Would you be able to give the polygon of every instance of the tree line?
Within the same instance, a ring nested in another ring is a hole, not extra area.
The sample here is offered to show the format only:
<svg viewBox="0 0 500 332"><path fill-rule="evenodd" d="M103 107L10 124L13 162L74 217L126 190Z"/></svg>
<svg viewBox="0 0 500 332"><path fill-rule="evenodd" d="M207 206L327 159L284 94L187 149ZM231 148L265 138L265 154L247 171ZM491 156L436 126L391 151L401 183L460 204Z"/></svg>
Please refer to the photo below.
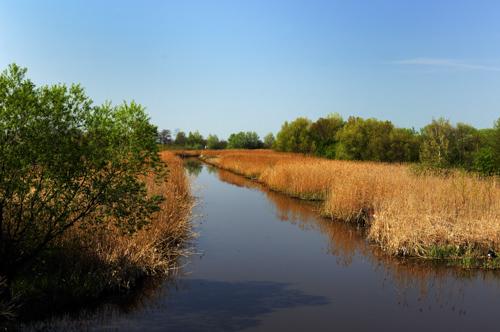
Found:
<svg viewBox="0 0 500 332"><path fill-rule="evenodd" d="M221 139L216 135L210 134L205 138L198 131L190 132L186 135L185 131L178 131L174 136L171 130L167 129L162 129L158 134L157 142L170 148L191 149L249 149L272 148L274 144L274 135L271 133L265 136L263 141L255 131L241 131L230 135L227 140Z"/></svg>
<svg viewBox="0 0 500 332"><path fill-rule="evenodd" d="M414 129L398 128L389 121L381 121L373 118L349 117L346 122L339 114L332 114L313 122L306 118L298 118L291 122L285 122L277 135L274 149L281 151L306 153L333 159L378 161L385 162L419 162L424 165L441 168L455 167L487 174L500 174L500 119L495 122L493 128L479 129L465 123L451 124L449 120L441 118L435 119L419 131Z"/></svg>
<svg viewBox="0 0 500 332"><path fill-rule="evenodd" d="M200 149L204 148L211 149L237 148L244 149L271 148L277 151L304 153L331 159L418 163L435 168L460 168L471 171L476 171L487 175L500 174L500 118L495 122L492 128L478 129L464 123L451 124L449 120L443 118L435 119L419 130L396 127L391 121L383 121L372 118L366 119L352 116L345 120L338 114L331 114L313 121L304 117L300 117L290 122L285 122L276 136L270 133L261 140L256 132L239 132L230 135L227 141L221 140L215 135L209 135L206 139L197 131L187 134L179 130L174 140L169 130L161 131L158 139L159 143L185 148Z"/></svg>

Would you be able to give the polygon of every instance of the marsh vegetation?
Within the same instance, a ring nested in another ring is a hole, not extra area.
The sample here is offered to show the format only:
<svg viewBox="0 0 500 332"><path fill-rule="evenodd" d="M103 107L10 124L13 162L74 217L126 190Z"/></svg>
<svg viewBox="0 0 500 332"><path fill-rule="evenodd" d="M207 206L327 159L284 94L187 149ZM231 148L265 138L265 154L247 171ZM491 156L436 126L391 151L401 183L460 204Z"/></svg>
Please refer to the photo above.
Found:
<svg viewBox="0 0 500 332"><path fill-rule="evenodd" d="M459 171L449 171L444 174L419 172L408 165L383 163L328 160L289 153L279 153L266 150L250 151L237 150L227 151L205 151L197 152L205 162L250 178L262 183L273 190L306 200L318 200L322 202L321 214L330 218L368 227L367 237L391 255L412 256L430 259L446 259L448 263L471 267L497 268L500 262L492 254L500 251L500 184L497 177L482 177L476 174Z"/></svg>
<svg viewBox="0 0 500 332"><path fill-rule="evenodd" d="M134 102L113 106L108 103L96 106L79 85L58 85L37 87L26 76L26 70L12 64L0 77L0 319L31 318L63 309L67 310L109 293L118 293L132 288L138 280L146 276L168 273L175 265L175 258L184 252L184 242L189 236L189 214L191 203L188 183L181 160L170 152L157 153L156 128L150 123L143 107Z"/></svg>
<svg viewBox="0 0 500 332"><path fill-rule="evenodd" d="M32 325L38 329L89 330L106 328L120 330L229 331L249 330L330 331L333 325L340 329L368 330L373 329L421 331L430 330L441 324L458 331L473 329L479 325L483 330L494 330L497 325L495 313L499 303L498 291L500 286L499 271L450 267L437 261L394 257L366 241L366 228L353 226L347 223L335 222L319 214L322 202L302 200L268 189L266 185L192 159L185 159L185 166L191 170L192 188L202 204L197 204L194 213L203 217L194 226L199 235L195 243L197 254L190 256L176 278L142 292L141 300L129 305L107 303L93 311L84 311L72 316L66 315Z"/></svg>

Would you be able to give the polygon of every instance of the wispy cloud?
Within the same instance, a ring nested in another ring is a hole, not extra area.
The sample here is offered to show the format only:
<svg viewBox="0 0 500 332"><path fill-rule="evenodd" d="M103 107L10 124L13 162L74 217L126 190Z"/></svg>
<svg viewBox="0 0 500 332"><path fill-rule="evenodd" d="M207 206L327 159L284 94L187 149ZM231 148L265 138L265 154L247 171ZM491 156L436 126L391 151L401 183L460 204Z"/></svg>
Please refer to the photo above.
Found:
<svg viewBox="0 0 500 332"><path fill-rule="evenodd" d="M474 70L489 71L500 72L500 67L496 67L488 66L477 64L473 64L451 59L433 58L415 58L411 59L408 59L393 61L392 64L405 65L430 66L440 67L444 67L456 69L469 70Z"/></svg>

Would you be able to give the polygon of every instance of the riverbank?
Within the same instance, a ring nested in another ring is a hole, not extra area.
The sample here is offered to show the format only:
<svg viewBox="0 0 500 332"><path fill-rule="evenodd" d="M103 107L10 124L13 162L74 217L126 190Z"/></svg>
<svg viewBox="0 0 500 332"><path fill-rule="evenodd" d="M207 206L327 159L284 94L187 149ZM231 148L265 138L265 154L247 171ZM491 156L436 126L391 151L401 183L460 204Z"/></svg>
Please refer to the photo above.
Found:
<svg viewBox="0 0 500 332"><path fill-rule="evenodd" d="M147 277L168 276L174 273L177 267L177 258L188 253L185 243L191 238L190 216L192 205L189 182L184 170L182 160L171 152L163 151L160 158L167 164L167 172L163 180L148 175L145 180L149 195L161 195L164 199L148 225L131 235L126 234L111 223L90 225L84 228L75 226L54 243L49 250L27 270L14 279L10 287L14 300L0 304L0 311L4 310L5 317L13 319L12 313L20 320L37 319L58 312L66 312L108 295L126 292L135 287L142 280Z"/></svg>
<svg viewBox="0 0 500 332"><path fill-rule="evenodd" d="M280 153L267 150L182 151L183 156L195 156L212 165L258 181L273 190L295 197L308 200L318 200L322 202L321 213L329 218L366 226L368 239L382 248L387 254L428 259L443 260L448 264L471 268L500 268L500 259L496 256L500 251L500 184L497 178L482 178L473 174L453 171L444 176L428 174L416 174L408 165L328 160L289 153Z"/></svg>

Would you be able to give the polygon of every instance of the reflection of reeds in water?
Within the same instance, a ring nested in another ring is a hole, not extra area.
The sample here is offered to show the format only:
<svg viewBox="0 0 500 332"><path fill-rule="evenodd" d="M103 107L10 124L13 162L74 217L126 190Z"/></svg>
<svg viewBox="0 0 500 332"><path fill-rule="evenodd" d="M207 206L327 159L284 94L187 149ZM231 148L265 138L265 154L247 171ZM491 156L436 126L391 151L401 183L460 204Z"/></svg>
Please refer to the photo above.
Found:
<svg viewBox="0 0 500 332"><path fill-rule="evenodd" d="M467 270L436 263L432 261L424 261L413 258L401 258L387 255L380 247L369 244L364 235L365 230L340 222L334 222L321 216L319 212L319 204L295 199L271 190L260 184L244 177L222 169L218 169L219 180L241 187L261 190L273 204L277 212L277 216L280 220L292 223L305 230L314 229L327 236L329 244L328 253L337 257L337 262L348 267L357 253L367 258L371 263L374 269L385 275L387 280L391 280L391 287L395 284L399 295L398 303L405 305L407 290L414 289L418 290L419 298L424 299L432 295L440 305L456 305L456 301L451 300L461 296L462 288L467 282L480 277L483 283L487 282L500 286L500 275L494 271L476 270ZM217 169L212 166L208 166L212 171Z"/></svg>
<svg viewBox="0 0 500 332"><path fill-rule="evenodd" d="M500 253L500 186L497 178L481 178L475 175L452 171L445 176L430 174L415 175L407 165L329 160L288 153L281 153L265 150L250 151L240 150L222 151L201 151L201 158L209 163L256 180L267 187L294 197L312 200L323 200L322 213L331 218L355 222L369 226L368 237L390 254L452 260L467 267L480 266L492 268L500 266L500 260L485 260L489 249Z"/></svg>

